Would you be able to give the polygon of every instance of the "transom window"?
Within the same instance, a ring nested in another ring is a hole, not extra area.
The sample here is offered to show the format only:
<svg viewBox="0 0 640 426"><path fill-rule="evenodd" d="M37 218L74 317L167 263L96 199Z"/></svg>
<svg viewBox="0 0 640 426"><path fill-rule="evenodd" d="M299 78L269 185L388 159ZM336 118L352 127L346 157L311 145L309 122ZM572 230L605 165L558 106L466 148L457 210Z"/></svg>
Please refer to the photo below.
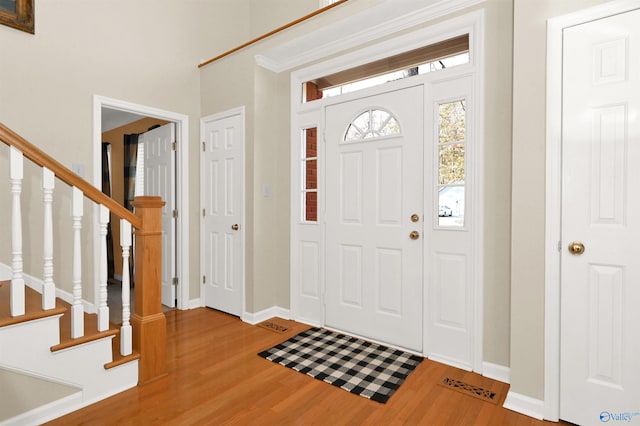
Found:
<svg viewBox="0 0 640 426"><path fill-rule="evenodd" d="M396 135L401 133L397 119L390 113L382 109L369 109L356 117L349 125L345 133L344 142L355 142L375 138Z"/></svg>
<svg viewBox="0 0 640 426"><path fill-rule="evenodd" d="M465 34L456 37L365 64L311 80L303 83L303 103L348 93L393 81L469 63L469 35Z"/></svg>

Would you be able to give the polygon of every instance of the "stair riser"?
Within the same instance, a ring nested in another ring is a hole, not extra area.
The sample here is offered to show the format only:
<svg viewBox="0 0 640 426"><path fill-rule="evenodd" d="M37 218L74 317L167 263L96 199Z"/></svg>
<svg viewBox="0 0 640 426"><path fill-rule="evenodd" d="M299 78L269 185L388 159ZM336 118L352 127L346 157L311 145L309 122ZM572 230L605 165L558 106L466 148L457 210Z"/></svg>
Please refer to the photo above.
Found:
<svg viewBox="0 0 640 426"><path fill-rule="evenodd" d="M0 364L30 372L81 387L83 391L83 402L92 402L137 385L137 361L109 370L105 370L104 365L112 360L111 351L111 338L101 339L56 352L51 352L50 347L59 343L58 318L47 318L11 326L0 328Z"/></svg>

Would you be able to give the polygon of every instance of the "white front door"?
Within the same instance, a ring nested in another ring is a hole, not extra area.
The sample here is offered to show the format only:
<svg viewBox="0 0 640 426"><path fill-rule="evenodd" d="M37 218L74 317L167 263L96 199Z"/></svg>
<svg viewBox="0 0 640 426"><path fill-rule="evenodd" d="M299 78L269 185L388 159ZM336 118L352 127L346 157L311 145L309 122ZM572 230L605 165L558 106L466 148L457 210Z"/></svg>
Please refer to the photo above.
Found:
<svg viewBox="0 0 640 426"><path fill-rule="evenodd" d="M175 274L175 249L176 228L173 213L175 206L175 151L172 144L176 141L175 123L170 123L144 133L140 135L139 142L144 144L144 195L153 196L160 196L166 203L162 210L162 304L171 308L175 307L176 295L176 286L173 281Z"/></svg>
<svg viewBox="0 0 640 426"><path fill-rule="evenodd" d="M576 424L589 425L612 423L640 423L640 273L640 166L640 25L640 9L569 28L564 30L563 60L562 199L560 417Z"/></svg>
<svg viewBox="0 0 640 426"><path fill-rule="evenodd" d="M206 118L202 120L202 138L201 187L202 223L201 236L202 240L201 255L205 301L205 305L240 317L243 311L244 277L243 273L244 233L243 213L244 177L244 161L243 152L244 140L243 117L240 113L227 116Z"/></svg>
<svg viewBox="0 0 640 426"><path fill-rule="evenodd" d="M326 150L326 261L325 322L327 326L379 341L417 351L422 352L423 246L423 86L418 86L332 105L326 108L325 136Z"/></svg>

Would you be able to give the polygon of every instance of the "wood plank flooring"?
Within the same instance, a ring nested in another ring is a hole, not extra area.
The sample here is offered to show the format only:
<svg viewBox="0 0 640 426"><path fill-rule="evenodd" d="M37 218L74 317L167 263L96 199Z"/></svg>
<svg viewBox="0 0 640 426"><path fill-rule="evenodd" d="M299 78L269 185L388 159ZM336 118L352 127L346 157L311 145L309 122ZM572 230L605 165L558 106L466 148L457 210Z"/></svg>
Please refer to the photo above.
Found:
<svg viewBox="0 0 640 426"><path fill-rule="evenodd" d="M256 354L309 327L291 321L289 330L282 334L244 323L237 318L209 309L201 308L189 311L170 311L166 313L168 331L167 338L168 376L151 383L127 391L53 421L50 425L103 425L112 424L135 425L219 425L223 424L244 425L446 425L553 425L501 408L509 386L468 372L426 360L415 370L385 405L371 401L260 358ZM496 405L438 385L438 381L445 375L498 393L502 396Z"/></svg>

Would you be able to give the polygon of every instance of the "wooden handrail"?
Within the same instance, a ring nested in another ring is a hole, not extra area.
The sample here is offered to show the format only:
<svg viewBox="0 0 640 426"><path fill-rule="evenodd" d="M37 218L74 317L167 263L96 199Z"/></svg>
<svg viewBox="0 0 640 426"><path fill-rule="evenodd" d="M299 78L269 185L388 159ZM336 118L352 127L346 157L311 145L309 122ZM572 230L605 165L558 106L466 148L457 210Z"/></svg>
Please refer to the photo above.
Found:
<svg viewBox="0 0 640 426"><path fill-rule="evenodd" d="M142 228L142 219L138 216L134 214L72 171L26 140L0 122L0 140L6 144L14 147L19 150L29 159L39 166L44 167L50 170L61 180L71 186L76 187L82 191L84 195L93 201L106 207L119 218L127 220L136 228Z"/></svg>
<svg viewBox="0 0 640 426"><path fill-rule="evenodd" d="M278 28L260 36L221 54L213 58L199 64L197 68L201 68L211 63L223 58L260 41L285 30L309 19L348 1L349 0L339 0L339 1L317 10L302 17L288 23Z"/></svg>

